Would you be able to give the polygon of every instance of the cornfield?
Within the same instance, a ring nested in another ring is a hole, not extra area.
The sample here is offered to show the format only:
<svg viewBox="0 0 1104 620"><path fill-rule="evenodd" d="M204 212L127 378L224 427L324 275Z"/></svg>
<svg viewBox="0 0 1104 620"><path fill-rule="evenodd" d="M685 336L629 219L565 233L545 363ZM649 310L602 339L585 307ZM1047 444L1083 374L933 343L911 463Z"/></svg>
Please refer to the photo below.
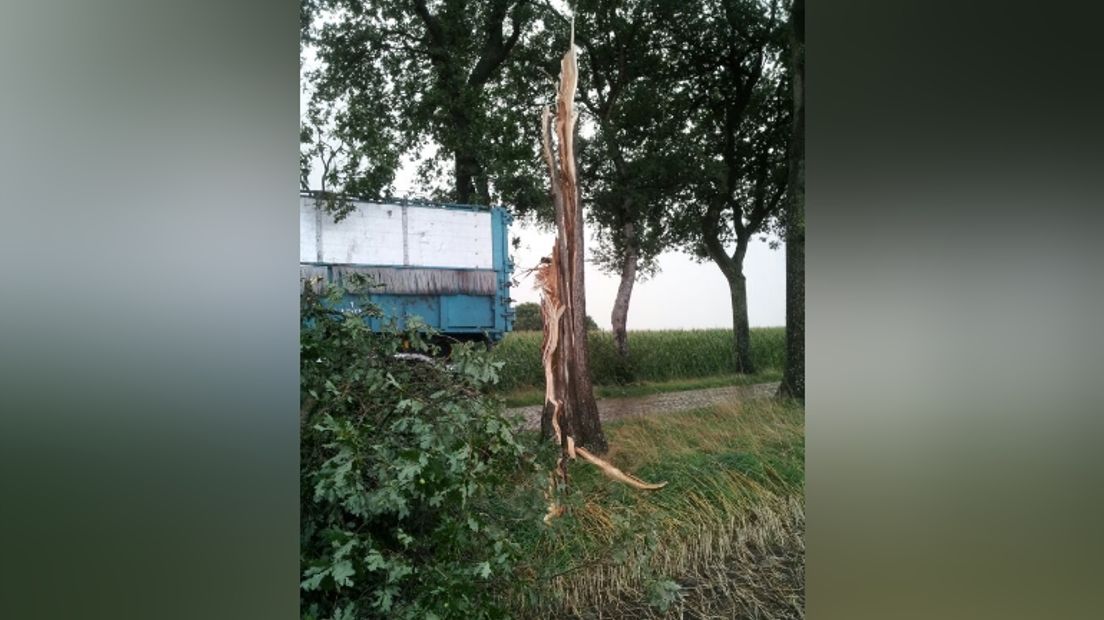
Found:
<svg viewBox="0 0 1104 620"><path fill-rule="evenodd" d="M733 334L731 329L629 331L630 356L626 366L617 355L611 331L593 331L588 334L592 382L597 385L615 385L635 381L663 381L713 376L735 372L732 344ZM505 364L501 371L500 388L505 389L543 385L544 377L540 354L541 332L512 332L495 347L493 355ZM753 362L759 371L782 368L785 342L784 327L752 328L750 344Z"/></svg>

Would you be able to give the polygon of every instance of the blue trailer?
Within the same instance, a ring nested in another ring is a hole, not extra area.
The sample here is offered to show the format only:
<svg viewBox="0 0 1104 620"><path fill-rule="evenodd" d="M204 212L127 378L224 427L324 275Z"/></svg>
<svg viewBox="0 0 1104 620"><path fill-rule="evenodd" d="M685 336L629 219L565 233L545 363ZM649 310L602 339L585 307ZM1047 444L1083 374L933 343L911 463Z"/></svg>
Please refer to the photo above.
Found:
<svg viewBox="0 0 1104 620"><path fill-rule="evenodd" d="M410 317L417 316L442 334L461 340L483 340L494 344L512 329L513 315L509 293L513 265L508 255L508 229L512 217L501 207L430 203L410 201L378 202L350 199L353 209L338 222L322 206L322 200L310 193L300 195L300 279L338 283L354 274L365 276L378 285L369 296L384 312L384 320L395 319L402 328ZM371 328L380 329L380 319L369 319Z"/></svg>

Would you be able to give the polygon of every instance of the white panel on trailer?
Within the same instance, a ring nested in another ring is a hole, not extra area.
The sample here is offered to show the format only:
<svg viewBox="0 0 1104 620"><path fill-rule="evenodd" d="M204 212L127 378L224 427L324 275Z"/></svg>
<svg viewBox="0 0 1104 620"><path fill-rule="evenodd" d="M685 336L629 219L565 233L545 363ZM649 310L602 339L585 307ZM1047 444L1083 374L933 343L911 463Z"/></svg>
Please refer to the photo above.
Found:
<svg viewBox="0 0 1104 620"><path fill-rule="evenodd" d="M421 266L489 269L493 268L491 216L489 212L409 206L407 232L409 264Z"/></svg>
<svg viewBox="0 0 1104 620"><path fill-rule="evenodd" d="M492 225L490 212L409 205L405 207L406 217L404 222L404 206L358 202L355 209L338 223L327 213L319 213L314 199L301 197L300 220L300 262L315 262L387 266L438 267L493 269Z"/></svg>
<svg viewBox="0 0 1104 620"><path fill-rule="evenodd" d="M317 237L318 233L316 212L311 201L301 198L300 219L299 227L300 235L300 262L316 262L318 259L317 248Z"/></svg>
<svg viewBox="0 0 1104 620"><path fill-rule="evenodd" d="M318 250L305 255L304 248L311 248L311 241L304 238L309 229L302 224L307 219L321 222L321 235L311 226L309 230L316 233L321 245L321 262L378 265L403 265L403 235L402 208L397 205L385 205L357 203L356 208L339 222L335 222L332 215L323 212L319 215L314 199L301 198L300 262L319 262Z"/></svg>
<svg viewBox="0 0 1104 620"><path fill-rule="evenodd" d="M402 207L395 205L384 205L360 203L355 210L351 212L340 222L335 223L330 215L323 215L323 238L322 261L328 263L341 263L379 265L403 265L403 238Z"/></svg>

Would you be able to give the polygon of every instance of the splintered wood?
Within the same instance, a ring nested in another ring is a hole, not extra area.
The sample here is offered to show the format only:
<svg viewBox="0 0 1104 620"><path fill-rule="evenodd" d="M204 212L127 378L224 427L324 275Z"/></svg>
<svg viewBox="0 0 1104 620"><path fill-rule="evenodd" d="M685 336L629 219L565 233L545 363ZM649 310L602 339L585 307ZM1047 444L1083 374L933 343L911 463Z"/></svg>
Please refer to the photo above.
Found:
<svg viewBox="0 0 1104 620"><path fill-rule="evenodd" d="M620 470L583 447L575 445L575 439L567 430L573 427L563 416L575 414L566 411L567 393L575 384L571 379L573 347L586 347L586 342L576 342L565 318L583 303L573 298L572 281L575 273L581 272L582 248L576 247L577 227L583 226L579 207L573 144L573 135L577 117L573 104L577 81L577 66L574 43L574 29L572 24L571 43L561 62L561 71L555 117L546 107L542 113L542 142L544 158L548 166L556 216L557 236L552 253L537 269L536 284L541 294L541 311L543 318L542 360L546 383L545 402L552 409L551 422L554 440L561 446L561 454L550 480L547 496L549 507L544 519L546 523L563 513L564 508L558 499L558 490L567 487L567 462L578 457L596 466L609 478L642 490L657 490L667 483L649 483ZM552 136L554 118L557 148L553 153Z"/></svg>

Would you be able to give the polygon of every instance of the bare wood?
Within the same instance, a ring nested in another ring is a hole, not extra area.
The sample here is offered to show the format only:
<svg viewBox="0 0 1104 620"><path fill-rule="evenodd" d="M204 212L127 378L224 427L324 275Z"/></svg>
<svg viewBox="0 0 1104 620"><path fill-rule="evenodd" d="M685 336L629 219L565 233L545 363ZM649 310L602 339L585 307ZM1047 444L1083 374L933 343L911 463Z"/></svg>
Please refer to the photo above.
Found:
<svg viewBox="0 0 1104 620"><path fill-rule="evenodd" d="M665 486L668 482L654 483L648 483L633 475L622 471L604 460L592 454L584 448L578 447L575 451L578 456L600 468L604 474L613 479L624 483L635 488L643 490L657 490Z"/></svg>

